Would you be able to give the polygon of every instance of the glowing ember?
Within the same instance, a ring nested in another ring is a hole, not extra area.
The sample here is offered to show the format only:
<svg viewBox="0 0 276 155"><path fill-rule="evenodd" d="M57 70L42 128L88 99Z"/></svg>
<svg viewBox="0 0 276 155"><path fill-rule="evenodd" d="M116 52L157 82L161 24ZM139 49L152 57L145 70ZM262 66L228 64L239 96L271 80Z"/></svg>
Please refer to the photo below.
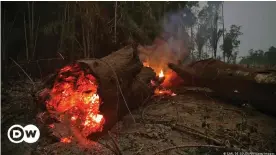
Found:
<svg viewBox="0 0 276 155"><path fill-rule="evenodd" d="M97 116L93 116L93 120L98 123L100 123L103 117L102 115L95 115Z"/></svg>
<svg viewBox="0 0 276 155"><path fill-rule="evenodd" d="M71 119L71 121L73 121L77 120L77 116L72 116Z"/></svg>
<svg viewBox="0 0 276 155"><path fill-rule="evenodd" d="M84 136L88 136L90 134L94 132L101 131L104 123L104 117L100 113L99 109L101 102L99 95L97 94L97 90L98 86L94 77L87 71L81 68L77 63L73 65L67 66L61 69L58 75L50 94L51 98L47 102L46 106L49 112L54 115L59 114L60 121L64 121L69 115L71 125L73 125L79 129Z"/></svg>
<svg viewBox="0 0 276 155"><path fill-rule="evenodd" d="M163 89L165 88L162 89L158 88L156 89L154 94L156 95L154 96L176 96L176 94L172 92L172 91L168 89Z"/></svg>
<svg viewBox="0 0 276 155"><path fill-rule="evenodd" d="M61 138L60 141L60 142L65 143L71 143L71 137L67 138L66 136L65 138Z"/></svg>

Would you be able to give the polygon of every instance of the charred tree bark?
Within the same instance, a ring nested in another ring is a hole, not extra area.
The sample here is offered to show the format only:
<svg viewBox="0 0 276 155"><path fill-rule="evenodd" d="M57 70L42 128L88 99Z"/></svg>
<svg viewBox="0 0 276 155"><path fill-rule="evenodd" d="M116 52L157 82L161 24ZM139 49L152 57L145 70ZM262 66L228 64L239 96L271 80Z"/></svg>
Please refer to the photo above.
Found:
<svg viewBox="0 0 276 155"><path fill-rule="evenodd" d="M252 69L244 68L237 65L227 64L221 61L213 59L205 59L207 60L198 61L190 64L186 66L178 65L170 63L168 66L178 74L184 81L184 85L190 86L205 87L212 89L215 93L223 97L233 99L235 100L248 101L257 109L270 114L276 114L276 70L271 70L257 71Z"/></svg>

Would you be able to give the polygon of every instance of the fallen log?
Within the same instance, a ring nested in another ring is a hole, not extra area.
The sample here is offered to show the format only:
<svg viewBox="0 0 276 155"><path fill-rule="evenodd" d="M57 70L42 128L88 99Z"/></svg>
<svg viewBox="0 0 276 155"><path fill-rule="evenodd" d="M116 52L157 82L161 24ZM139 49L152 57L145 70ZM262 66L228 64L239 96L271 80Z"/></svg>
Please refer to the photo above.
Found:
<svg viewBox="0 0 276 155"><path fill-rule="evenodd" d="M115 125L120 118L145 103L154 92L154 87L151 86L151 80L154 80L156 76L155 72L150 67L143 67L137 54L135 49L130 46L128 46L100 59L94 59L78 60L71 66L79 65L84 72L84 78L88 74L92 74L95 78L97 82L97 93L102 103L99 108L100 114L103 115L104 119L102 130L98 130L90 134L83 134L84 137L88 137L94 139L98 138L109 130ZM40 104L44 102L49 105L46 101L56 96L52 93L54 88L53 86L59 82L74 79L74 82L78 81L81 75L79 73L80 71L78 67L74 67L73 71L60 73L56 76L53 76L44 83L50 84L44 91L40 91L38 99ZM89 93L94 90L87 90L85 91ZM63 103L59 100L61 103L56 104L59 106ZM78 84L74 84L74 87L78 87ZM71 118L77 119L73 115ZM53 78L57 78L54 81Z"/></svg>
<svg viewBox="0 0 276 155"><path fill-rule="evenodd" d="M257 109L270 114L276 114L276 70L264 70L260 71L252 69L245 68L238 65L228 64L218 60L212 59L207 59L195 62L188 65L178 65L171 63L168 64L168 67L177 73L183 80L183 84L187 86L205 87L210 89L220 96L230 99L244 101L249 101L251 105Z"/></svg>

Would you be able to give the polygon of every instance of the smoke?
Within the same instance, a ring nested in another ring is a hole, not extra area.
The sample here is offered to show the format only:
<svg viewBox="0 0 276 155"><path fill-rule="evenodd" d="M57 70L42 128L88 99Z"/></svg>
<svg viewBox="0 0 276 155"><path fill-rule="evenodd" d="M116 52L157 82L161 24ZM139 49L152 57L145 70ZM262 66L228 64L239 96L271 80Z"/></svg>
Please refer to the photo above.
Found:
<svg viewBox="0 0 276 155"><path fill-rule="evenodd" d="M142 62L143 62L153 69L158 74L162 70L165 75L164 87L170 87L174 85L177 85L181 83L181 81L173 71L169 69L167 64L170 63L178 64L184 61L185 58L189 57L192 40L191 39L191 32L189 35L190 26L193 22L194 18L190 9L183 9L176 12L170 12L166 13L160 23L162 26L163 31L154 39L152 45L142 46L143 45L138 46L139 56Z"/></svg>
<svg viewBox="0 0 276 155"><path fill-rule="evenodd" d="M144 46L139 45L138 50L140 53L140 58L143 62L147 62L148 65L154 69L157 74L161 70L168 71L167 63L176 63L183 62L183 60L189 56L189 50L191 41L191 37L188 32L190 27L189 26L192 22L193 18L191 18L191 9L183 9L176 12L170 12L166 13L160 23L162 26L163 31L154 39L152 45Z"/></svg>

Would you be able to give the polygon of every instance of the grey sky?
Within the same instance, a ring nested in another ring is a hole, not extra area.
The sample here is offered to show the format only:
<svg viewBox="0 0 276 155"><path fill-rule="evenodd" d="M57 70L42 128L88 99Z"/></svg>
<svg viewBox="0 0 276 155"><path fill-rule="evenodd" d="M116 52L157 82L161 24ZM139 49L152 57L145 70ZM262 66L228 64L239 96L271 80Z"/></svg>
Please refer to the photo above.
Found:
<svg viewBox="0 0 276 155"><path fill-rule="evenodd" d="M248 54L248 50L252 48L253 49L258 49L267 50L271 46L276 46L276 2L240 2L228 1L224 3L224 12L225 28L229 29L232 24L241 25L243 34L240 38L241 42L239 50L240 51L239 56L244 56Z"/></svg>

